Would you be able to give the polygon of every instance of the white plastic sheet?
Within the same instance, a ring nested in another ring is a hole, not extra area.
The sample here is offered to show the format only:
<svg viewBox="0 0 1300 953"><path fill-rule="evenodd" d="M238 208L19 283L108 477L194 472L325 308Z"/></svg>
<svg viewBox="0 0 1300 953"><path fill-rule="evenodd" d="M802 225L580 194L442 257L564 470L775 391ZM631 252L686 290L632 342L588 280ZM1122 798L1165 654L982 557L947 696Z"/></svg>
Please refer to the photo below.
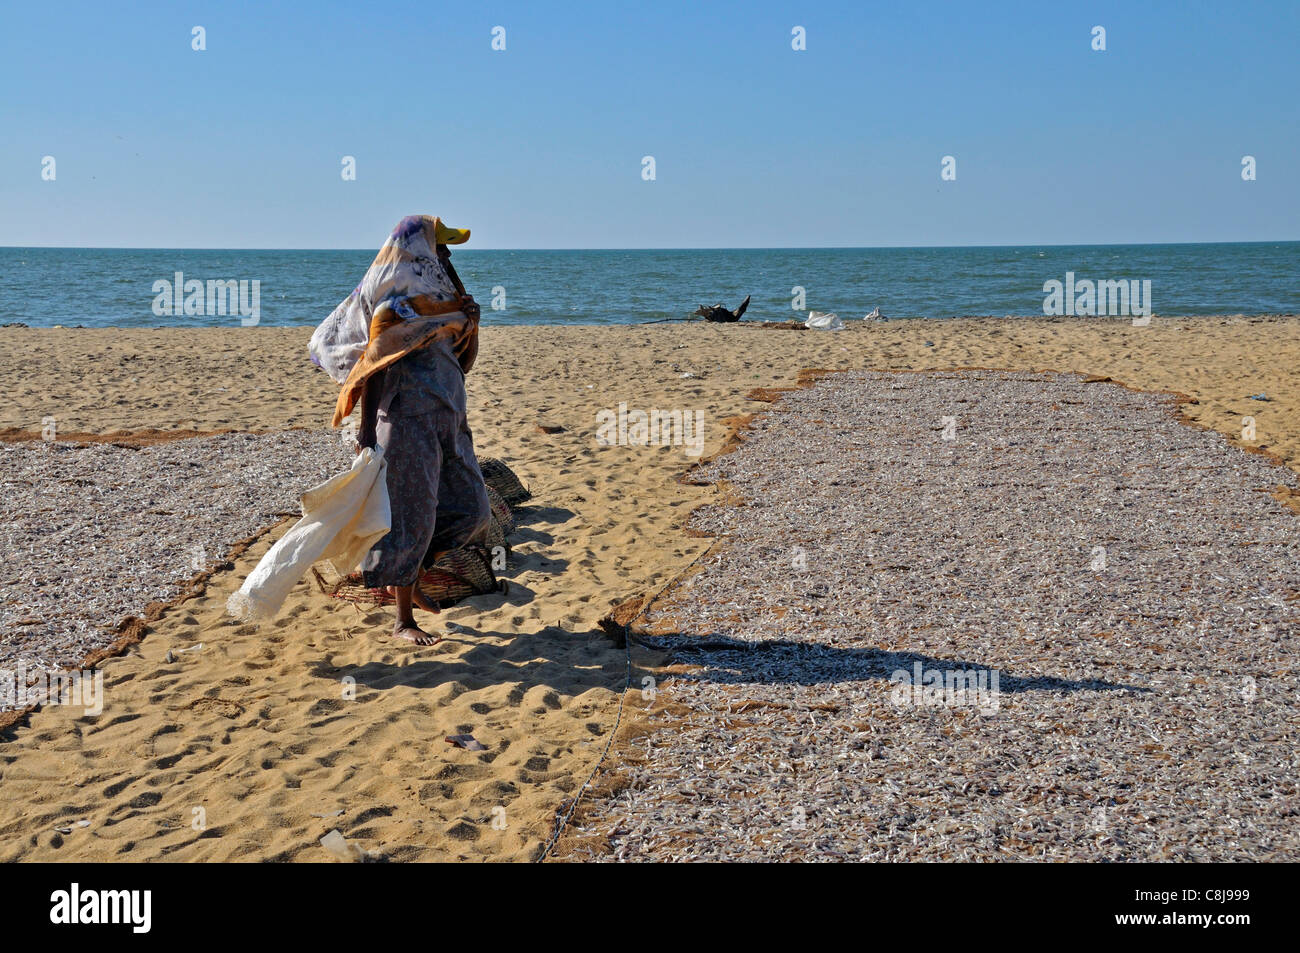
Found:
<svg viewBox="0 0 1300 953"><path fill-rule="evenodd" d="M353 571L372 546L391 530L390 504L386 484L386 463L381 452L366 448L357 455L350 469L307 491L301 497L302 518L275 543L240 587L227 601L228 614L247 621L261 621L275 617L293 587L316 561L328 560L341 575Z"/></svg>
<svg viewBox="0 0 1300 953"><path fill-rule="evenodd" d="M828 330L843 330L845 326L842 320L835 313L825 313L811 310L804 326L811 329Z"/></svg>

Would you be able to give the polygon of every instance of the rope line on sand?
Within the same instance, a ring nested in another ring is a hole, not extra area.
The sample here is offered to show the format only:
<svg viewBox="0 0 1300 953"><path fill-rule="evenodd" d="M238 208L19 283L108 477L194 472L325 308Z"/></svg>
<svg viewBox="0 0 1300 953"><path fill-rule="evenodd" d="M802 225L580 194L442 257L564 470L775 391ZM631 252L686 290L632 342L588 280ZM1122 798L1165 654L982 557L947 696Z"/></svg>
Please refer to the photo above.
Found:
<svg viewBox="0 0 1300 953"><path fill-rule="evenodd" d="M568 808L556 822L555 831L537 859L536 863L543 863L567 827L583 795L609 754L619 729L626 700L632 681L631 652L632 636L632 625L643 616L652 604L668 589L683 577L697 563L715 549L721 539L716 539L646 601L639 612L623 626L626 669L625 685L620 695L615 722L603 750L586 779L571 800Z"/></svg>

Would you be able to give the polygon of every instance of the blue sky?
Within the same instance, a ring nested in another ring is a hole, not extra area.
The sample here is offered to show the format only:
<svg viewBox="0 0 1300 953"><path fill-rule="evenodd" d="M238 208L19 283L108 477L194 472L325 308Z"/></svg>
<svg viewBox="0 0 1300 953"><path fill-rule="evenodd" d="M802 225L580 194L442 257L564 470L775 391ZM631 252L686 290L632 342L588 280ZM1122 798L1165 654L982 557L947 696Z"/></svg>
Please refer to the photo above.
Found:
<svg viewBox="0 0 1300 953"><path fill-rule="evenodd" d="M861 246L1285 240L1300 238L1300 2L752 3L143 3L54 3L3 5L0 26L0 245L341 248L376 247L400 216L425 211L474 230L473 248L520 248ZM1256 156L1258 180L1241 180L1243 155ZM356 156L357 180L340 177L342 156ZM939 179L944 155L956 158L956 181ZM1105 26L1107 51L1091 50L1093 26ZM492 27L506 28L506 51L491 50ZM806 27L807 50L790 49L795 25ZM206 51L190 49L194 25L206 29ZM656 180L641 178L644 155L655 156ZM57 161L55 181L40 178L46 155Z"/></svg>

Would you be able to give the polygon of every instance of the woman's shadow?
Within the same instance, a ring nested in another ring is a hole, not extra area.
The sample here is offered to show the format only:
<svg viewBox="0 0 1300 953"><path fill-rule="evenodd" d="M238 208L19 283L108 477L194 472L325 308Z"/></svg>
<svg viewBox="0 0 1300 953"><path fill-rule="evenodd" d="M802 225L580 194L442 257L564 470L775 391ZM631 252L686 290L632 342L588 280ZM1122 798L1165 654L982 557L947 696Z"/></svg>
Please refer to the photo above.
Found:
<svg viewBox="0 0 1300 953"><path fill-rule="evenodd" d="M814 686L876 680L939 687L978 685L998 693L1106 691L1146 692L1150 689L1098 679L1071 679L998 670L984 663L904 652L778 640L751 643L686 636L658 636L652 641L634 637L633 641L659 654L638 665L636 651L630 657L597 627L579 633L550 625L533 632L480 631L459 622L443 641L471 646L464 651L405 664L374 661L360 665L340 667L317 661L312 674L333 680L350 675L358 685L382 691L401 686L430 690L453 681L477 687L495 682L515 682L523 692L540 685L574 696L591 687L611 687L631 673L631 684L640 685L645 677L662 679L661 664L682 663L690 668L673 673L675 678L732 685L752 684Z"/></svg>

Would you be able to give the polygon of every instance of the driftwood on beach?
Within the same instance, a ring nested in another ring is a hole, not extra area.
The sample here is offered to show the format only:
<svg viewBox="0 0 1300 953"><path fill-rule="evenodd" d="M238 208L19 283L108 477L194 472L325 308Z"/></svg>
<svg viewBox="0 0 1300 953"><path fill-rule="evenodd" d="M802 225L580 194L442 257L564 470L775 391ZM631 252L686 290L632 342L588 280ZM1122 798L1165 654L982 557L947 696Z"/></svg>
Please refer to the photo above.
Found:
<svg viewBox="0 0 1300 953"><path fill-rule="evenodd" d="M684 317L672 317L640 322L644 324L657 324L683 321L687 322L692 321L697 317L702 317L707 321L714 323L730 323L739 322L750 304L751 296L747 295L735 311L731 311L718 302L713 305L700 305L692 315Z"/></svg>
<svg viewBox="0 0 1300 953"><path fill-rule="evenodd" d="M747 295L734 312L729 310L719 303L710 306L701 304L694 314L702 317L707 321L721 323L727 323L736 322L740 320L750 304L751 296Z"/></svg>

